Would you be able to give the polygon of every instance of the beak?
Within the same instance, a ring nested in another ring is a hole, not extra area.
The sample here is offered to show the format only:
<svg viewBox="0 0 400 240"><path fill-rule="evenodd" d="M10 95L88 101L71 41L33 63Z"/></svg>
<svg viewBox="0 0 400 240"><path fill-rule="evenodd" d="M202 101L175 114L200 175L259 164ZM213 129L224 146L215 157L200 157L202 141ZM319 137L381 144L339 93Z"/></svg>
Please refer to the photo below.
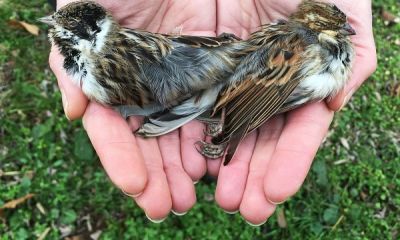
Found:
<svg viewBox="0 0 400 240"><path fill-rule="evenodd" d="M38 21L39 21L46 24L51 26L55 25L56 22L55 21L53 17L53 15L48 15L50 16L43 17L38 19Z"/></svg>
<svg viewBox="0 0 400 240"><path fill-rule="evenodd" d="M343 28L339 30L340 33L346 36L355 35L356 35L356 31L353 29L349 23L347 23L342 27Z"/></svg>

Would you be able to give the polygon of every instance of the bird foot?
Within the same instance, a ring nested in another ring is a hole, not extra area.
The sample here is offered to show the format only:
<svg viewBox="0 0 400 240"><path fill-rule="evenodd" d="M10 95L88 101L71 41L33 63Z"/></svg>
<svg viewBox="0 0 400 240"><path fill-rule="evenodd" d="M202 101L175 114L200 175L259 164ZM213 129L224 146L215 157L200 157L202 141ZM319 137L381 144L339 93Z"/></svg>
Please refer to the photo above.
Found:
<svg viewBox="0 0 400 240"><path fill-rule="evenodd" d="M213 137L217 137L222 131L223 127L223 123L221 122L208 122L207 124L207 128L208 129L204 130L204 134L207 136Z"/></svg>
<svg viewBox="0 0 400 240"><path fill-rule="evenodd" d="M238 37L234 34L232 33L228 33L224 32L219 35L217 36L220 38L233 39L238 40L242 40L242 39Z"/></svg>
<svg viewBox="0 0 400 240"><path fill-rule="evenodd" d="M211 159L216 159L221 157L224 155L225 149L226 146L223 144L219 145L215 145L211 143L208 143L204 141L199 141L195 143L195 146L198 152L204 156Z"/></svg>
<svg viewBox="0 0 400 240"><path fill-rule="evenodd" d="M135 136L136 135L139 136L143 138L147 138L147 135L146 130L143 129L143 126L140 127L140 128L133 132Z"/></svg>

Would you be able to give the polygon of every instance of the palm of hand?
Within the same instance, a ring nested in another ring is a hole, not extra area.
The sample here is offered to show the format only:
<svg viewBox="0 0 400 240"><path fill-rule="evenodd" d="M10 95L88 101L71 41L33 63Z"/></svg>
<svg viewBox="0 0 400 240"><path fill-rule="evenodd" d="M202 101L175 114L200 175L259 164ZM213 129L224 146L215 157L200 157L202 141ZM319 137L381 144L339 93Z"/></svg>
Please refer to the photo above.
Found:
<svg viewBox="0 0 400 240"><path fill-rule="evenodd" d="M193 182L199 180L206 172L206 163L204 158L198 154L194 147L194 143L202 137L204 128L200 123L194 122L187 125L180 132L176 131L156 139L149 139L135 138L131 132L139 127L140 121L136 118L130 118L128 123L112 110L88 101L78 87L74 85L62 68L62 58L54 48L50 56L50 65L57 77L63 97L64 109L70 120L83 116L83 124L100 159L107 173L114 184L125 192L133 196L140 207L144 209L147 216L152 219L161 219L168 215L171 209L179 213L185 212L193 206L196 200ZM199 2L189 1L164 1L160 0L120 2L121 1L98 1L124 26L131 28L139 28L154 32L194 35L215 35L215 24L216 20L215 11L215 3L211 0ZM65 0L58 2L58 8L72 1Z"/></svg>
<svg viewBox="0 0 400 240"><path fill-rule="evenodd" d="M270 202L281 202L296 192L305 178L316 151L326 133L334 113L323 103L312 104L292 112L285 116L277 116L244 141L234 159L228 166L220 168L220 161L211 160L207 161L195 151L193 144L204 137L202 124L194 121L176 131L156 139L143 139L132 136L131 131L138 127L140 121L132 117L129 121L129 125L116 113L95 103L89 103L76 86L74 86L62 70L60 56L53 51L49 62L57 76L63 95L64 106L67 116L74 118L82 116L85 128L111 180L120 188L133 195L142 194L134 198L150 219L160 219L166 216L171 208L176 212L183 213L190 209L196 201L195 193L192 181L197 181L205 174L207 167L210 174L219 176L216 193L216 201L221 207L230 212L240 210L245 219L253 223L261 223L273 213L276 205ZM234 2L225 0L211 1L179 1L145 0L131 1L123 5L116 1L103 1L98 2L109 9L121 24L128 27L145 29L153 32L176 33L191 35L213 35L228 31L245 38L261 24L287 16L294 11L299 1L289 1L284 4L278 0L240 1ZM356 38L357 54L357 63L367 60L365 56L371 56L370 51L373 44L363 42L367 37ZM371 73L360 70L361 74L354 76L351 86L358 86ZM343 99L333 100L333 109L337 109ZM355 26L357 31L370 27L367 22L365 26ZM58 1L60 6L69 1ZM354 21L357 25L363 21Z"/></svg>
<svg viewBox="0 0 400 240"><path fill-rule="evenodd" d="M333 116L333 110L338 110L369 75L374 71L376 64L375 47L372 35L371 12L371 4L368 0L355 8L353 2L347 1L336 1L339 8L346 12L352 25L356 30L358 34L353 40L357 55L351 81L343 92L327 104L323 102L311 104L272 119L256 132L247 138L237 152L237 156L228 167L221 168L210 163L209 171L215 174L219 171L219 177L216 192L216 199L220 206L230 211L239 209L244 218L253 223L261 223L271 215L275 208L275 203L279 203L284 201L299 189L305 178L318 148L326 134ZM232 32L243 38L245 38L262 24L286 18L295 10L300 1L259 0L255 1L241 1L233 2L225 0L218 0L218 32Z"/></svg>

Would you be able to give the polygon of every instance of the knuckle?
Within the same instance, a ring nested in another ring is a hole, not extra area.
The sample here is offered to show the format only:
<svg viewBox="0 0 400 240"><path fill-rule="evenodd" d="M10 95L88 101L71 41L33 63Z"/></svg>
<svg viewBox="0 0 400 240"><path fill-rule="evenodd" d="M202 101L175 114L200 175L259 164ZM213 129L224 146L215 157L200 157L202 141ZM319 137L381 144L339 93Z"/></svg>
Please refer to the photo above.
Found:
<svg viewBox="0 0 400 240"><path fill-rule="evenodd" d="M119 188L126 193L133 195L134 195L138 194L142 192L145 186L146 182L140 178L134 179L134 180L130 177L129 177L122 175L118 175L120 176L115 176L112 178L112 182Z"/></svg>

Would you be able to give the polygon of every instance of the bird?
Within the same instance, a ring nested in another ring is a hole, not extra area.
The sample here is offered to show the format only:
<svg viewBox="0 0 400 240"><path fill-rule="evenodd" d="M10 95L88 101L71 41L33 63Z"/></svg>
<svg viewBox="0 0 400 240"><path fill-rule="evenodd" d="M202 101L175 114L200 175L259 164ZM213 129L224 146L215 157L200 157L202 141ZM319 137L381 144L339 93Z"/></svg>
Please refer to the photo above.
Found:
<svg viewBox="0 0 400 240"><path fill-rule="evenodd" d="M346 14L338 8L335 4L309 0L303 0L299 5L296 11L285 20L279 20L273 23L263 25L246 40L244 46L246 54L243 56L222 90L221 90L213 107L213 113L222 116L220 128L210 142L199 141L196 146L199 152L210 159L224 157L224 166L230 162L243 138L263 124L274 115L286 112L310 102L321 101L327 98L332 98L345 86L349 79L355 54L350 36L357 34L348 21Z"/></svg>
<svg viewBox="0 0 400 240"><path fill-rule="evenodd" d="M84 0L70 3L60 9L53 14L38 20L50 26L48 36L52 45L56 46L64 57L63 67L89 99L104 105L113 107L125 117L133 115L141 115L146 116L144 123L136 133L145 137L153 137L165 134L174 130L212 108L221 89L228 78L233 72L240 54L239 45L231 45L240 40L234 34L224 33L216 37L192 36L154 33L138 29L131 29L120 26L110 13L97 2Z"/></svg>
<svg viewBox="0 0 400 240"><path fill-rule="evenodd" d="M296 11L287 19L263 25L246 40L239 39L233 34L226 33L216 37L211 37L159 34L137 29L131 29L120 26L102 6L92 1L83 0L71 3L61 8L53 14L39 20L49 25L49 41L58 48L65 59L63 67L88 98L102 104L115 107L125 117L132 115L146 115L145 121L136 133L144 137L156 137L174 130L195 118L208 122L207 134L212 136L211 143L200 141L195 146L204 157L215 158L224 157L224 165L229 163L243 138L263 124L274 115L286 112L310 102L332 97L345 86L349 78L354 57L354 50L349 36L357 34L349 23L345 14L334 4L310 0L303 0Z"/></svg>

